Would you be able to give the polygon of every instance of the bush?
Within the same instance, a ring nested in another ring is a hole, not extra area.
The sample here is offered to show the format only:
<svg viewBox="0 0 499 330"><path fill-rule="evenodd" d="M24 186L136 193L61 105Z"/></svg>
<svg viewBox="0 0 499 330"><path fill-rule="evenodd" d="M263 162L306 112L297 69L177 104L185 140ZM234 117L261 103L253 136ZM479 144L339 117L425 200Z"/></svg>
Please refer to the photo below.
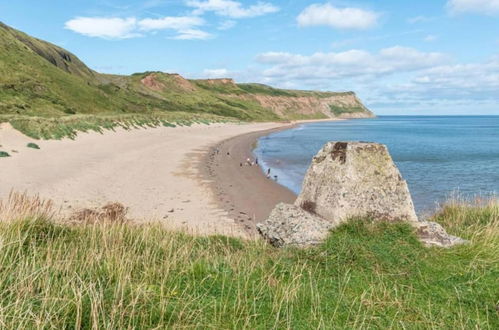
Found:
<svg viewBox="0 0 499 330"><path fill-rule="evenodd" d="M28 143L27 146L29 148L36 149L40 149L40 148L37 144L33 143Z"/></svg>

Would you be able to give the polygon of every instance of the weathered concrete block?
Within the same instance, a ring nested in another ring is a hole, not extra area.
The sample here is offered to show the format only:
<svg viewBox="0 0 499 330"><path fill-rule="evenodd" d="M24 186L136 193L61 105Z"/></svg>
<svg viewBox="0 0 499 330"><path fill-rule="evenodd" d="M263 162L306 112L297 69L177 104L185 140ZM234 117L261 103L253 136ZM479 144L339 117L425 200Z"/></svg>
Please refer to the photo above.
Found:
<svg viewBox="0 0 499 330"><path fill-rule="evenodd" d="M328 142L314 158L305 178L301 192L294 205L278 204L264 224L258 224L257 228L263 237L273 245L278 247L290 245L304 247L318 244L323 241L334 227L354 217L367 217L374 220L387 221L405 221L411 223L423 244L447 247L467 242L459 238L447 234L443 227L435 223L418 221L407 184L403 179L384 145L375 143L355 142Z"/></svg>
<svg viewBox="0 0 499 330"><path fill-rule="evenodd" d="M257 228L261 235L272 245L278 247L292 245L302 247L319 244L327 237L329 230L335 227L333 223L305 211L299 207L290 204L280 203L274 209L267 220L262 224L257 224Z"/></svg>
<svg viewBox="0 0 499 330"><path fill-rule="evenodd" d="M340 223L352 217L363 216L391 221L417 221L415 210L406 181L402 177L392 160L385 145L375 143L353 142L328 142L314 158L304 180L301 193L294 205L307 208L322 217L335 223Z"/></svg>

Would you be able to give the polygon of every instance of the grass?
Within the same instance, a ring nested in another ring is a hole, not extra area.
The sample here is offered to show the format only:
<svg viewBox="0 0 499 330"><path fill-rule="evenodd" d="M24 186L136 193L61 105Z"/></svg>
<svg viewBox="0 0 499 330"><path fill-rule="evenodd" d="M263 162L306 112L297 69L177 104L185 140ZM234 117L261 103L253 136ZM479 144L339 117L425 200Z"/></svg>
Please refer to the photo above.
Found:
<svg viewBox="0 0 499 330"><path fill-rule="evenodd" d="M106 221L91 225L70 225L58 221L50 203L13 194L0 208L0 234L1 240L0 267L0 323L3 328L161 328L255 329L364 328L470 328L497 329L499 325L497 306L499 301L499 207L496 201L482 206L449 205L434 218L454 233L471 240L471 244L450 249L426 248L419 243L409 226L403 224L373 223L366 219L353 221L335 230L324 244L313 249L301 250L291 248L278 250L260 242L245 241L221 236L197 237L167 231L158 225L136 225Z"/></svg>
<svg viewBox="0 0 499 330"><path fill-rule="evenodd" d="M113 130L119 128L129 129L164 126L166 127L185 126L189 126L195 123L208 125L212 123L220 122L237 121L234 119L208 114L194 114L178 112L160 112L149 114L93 115L73 115L50 118L44 117L12 116L4 116L0 115L0 122L9 122L16 129L28 136L35 139L49 139L76 138L78 132L87 132L92 131L102 133L106 130Z"/></svg>
<svg viewBox="0 0 499 330"><path fill-rule="evenodd" d="M329 105L331 112L336 116L340 116L344 114L349 114L353 113L362 112L366 110L363 107L359 106L343 106L333 105Z"/></svg>
<svg viewBox="0 0 499 330"><path fill-rule="evenodd" d="M35 143L28 143L27 146L29 148L36 149L40 149L40 147Z"/></svg>
<svg viewBox="0 0 499 330"><path fill-rule="evenodd" d="M10 154L9 153L4 151L0 151L0 158L9 157L10 157Z"/></svg>

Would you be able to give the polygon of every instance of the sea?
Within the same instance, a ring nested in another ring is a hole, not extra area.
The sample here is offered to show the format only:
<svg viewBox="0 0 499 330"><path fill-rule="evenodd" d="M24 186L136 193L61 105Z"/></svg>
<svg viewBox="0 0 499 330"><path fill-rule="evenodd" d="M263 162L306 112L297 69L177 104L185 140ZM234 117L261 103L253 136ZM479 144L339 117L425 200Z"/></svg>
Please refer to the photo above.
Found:
<svg viewBox="0 0 499 330"><path fill-rule="evenodd" d="M340 121L307 123L288 130L281 131L260 138L255 153L264 172L271 168L272 177L277 174L277 181L297 194L300 192L303 179L313 157L327 141L367 141L385 144L404 178L407 181L418 215L429 215L448 200L457 198L468 200L495 197L499 189L499 116L380 116L372 119L360 119Z"/></svg>

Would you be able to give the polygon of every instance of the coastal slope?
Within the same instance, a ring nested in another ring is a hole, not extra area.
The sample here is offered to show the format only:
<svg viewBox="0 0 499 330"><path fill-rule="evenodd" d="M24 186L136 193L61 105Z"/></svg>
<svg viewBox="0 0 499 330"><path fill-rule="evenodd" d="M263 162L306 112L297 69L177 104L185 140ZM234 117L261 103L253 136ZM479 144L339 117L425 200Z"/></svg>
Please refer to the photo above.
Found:
<svg viewBox="0 0 499 330"><path fill-rule="evenodd" d="M133 74L128 76L122 75L101 74L89 68L71 52L50 43L32 37L0 22L0 121L10 121L16 118L23 117L62 118L74 120L87 116L121 116L129 114L142 116L175 113L183 113L184 117L210 115L231 120L258 121L277 121L299 119L350 118L374 116L361 102L353 92L329 92L285 90L259 84L239 84L230 79L189 80L179 75L160 72L146 72Z"/></svg>

